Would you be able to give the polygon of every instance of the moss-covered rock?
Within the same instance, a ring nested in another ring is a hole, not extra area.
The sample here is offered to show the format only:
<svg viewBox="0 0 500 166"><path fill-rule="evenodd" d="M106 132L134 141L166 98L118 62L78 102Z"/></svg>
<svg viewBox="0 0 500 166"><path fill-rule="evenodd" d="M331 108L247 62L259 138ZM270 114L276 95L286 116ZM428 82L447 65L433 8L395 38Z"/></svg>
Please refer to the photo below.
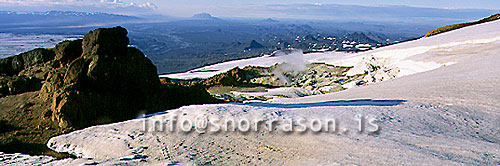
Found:
<svg viewBox="0 0 500 166"><path fill-rule="evenodd" d="M482 20L467 23L463 23L451 25L446 26L438 28L438 29L430 31L426 33L425 37L428 37L433 36L438 34L447 32L451 31L465 27L475 25L484 23L492 21L499 20L500 18L500 14L495 14L483 19L480 19Z"/></svg>

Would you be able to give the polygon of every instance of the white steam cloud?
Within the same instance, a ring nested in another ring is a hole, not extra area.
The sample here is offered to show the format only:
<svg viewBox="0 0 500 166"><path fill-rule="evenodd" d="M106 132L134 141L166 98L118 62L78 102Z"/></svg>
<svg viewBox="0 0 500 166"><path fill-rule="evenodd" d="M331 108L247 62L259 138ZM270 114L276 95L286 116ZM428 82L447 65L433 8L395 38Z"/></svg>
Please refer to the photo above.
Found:
<svg viewBox="0 0 500 166"><path fill-rule="evenodd" d="M273 69L272 73L276 76L281 80L283 84L288 85L290 82L290 78L289 78L282 74L282 72L288 72L292 73L295 77L297 75L301 72L307 70L307 66L309 63L304 57L303 51L301 50L294 50L291 52L285 52L281 51L276 53L275 56L279 57L283 63L279 65L279 69Z"/></svg>
<svg viewBox="0 0 500 166"><path fill-rule="evenodd" d="M280 67L280 68L282 71L293 72L294 74L295 75L302 71L306 70L307 69L307 65L310 64L304 57L303 51L301 50L293 50L293 51L289 53L281 52L276 53L276 56L280 57L282 59L283 63Z"/></svg>

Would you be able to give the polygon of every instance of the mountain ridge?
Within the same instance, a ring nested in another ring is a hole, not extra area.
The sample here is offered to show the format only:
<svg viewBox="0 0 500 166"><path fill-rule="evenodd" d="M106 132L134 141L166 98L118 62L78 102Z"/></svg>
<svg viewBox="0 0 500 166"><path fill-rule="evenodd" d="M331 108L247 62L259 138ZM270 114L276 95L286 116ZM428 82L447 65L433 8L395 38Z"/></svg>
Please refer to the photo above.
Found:
<svg viewBox="0 0 500 166"><path fill-rule="evenodd" d="M485 18L484 18L480 20L471 22L456 24L446 26L435 29L437 30L432 30L426 33L425 37L428 37L451 31L462 28L470 26L484 23L493 21L498 20L500 19L500 14L495 14Z"/></svg>

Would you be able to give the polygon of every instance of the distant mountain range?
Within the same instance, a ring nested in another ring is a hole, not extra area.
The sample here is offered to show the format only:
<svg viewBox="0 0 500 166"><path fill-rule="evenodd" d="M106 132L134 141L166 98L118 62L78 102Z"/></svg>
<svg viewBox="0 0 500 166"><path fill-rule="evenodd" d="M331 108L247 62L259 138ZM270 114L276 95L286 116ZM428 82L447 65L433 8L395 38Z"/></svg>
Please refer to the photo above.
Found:
<svg viewBox="0 0 500 166"><path fill-rule="evenodd" d="M277 4L241 6L228 9L213 9L219 16L242 17L265 18L269 17L283 19L303 19L307 20L311 19L320 20L333 20L345 22L348 21L373 22L384 22L422 24L448 24L460 22L476 20L498 12L498 10L484 9L452 9L421 7L416 7L397 5L375 6L366 6L365 4L353 5L325 4L316 3L318 4Z"/></svg>
<svg viewBox="0 0 500 166"><path fill-rule="evenodd" d="M138 17L132 16L112 14L95 12L85 12L63 11L32 12L20 12L0 11L0 28L13 27L17 27L21 26L26 27L41 27L48 26L52 27L57 26L78 26L94 24L105 23L107 24L112 23L138 21L142 19Z"/></svg>

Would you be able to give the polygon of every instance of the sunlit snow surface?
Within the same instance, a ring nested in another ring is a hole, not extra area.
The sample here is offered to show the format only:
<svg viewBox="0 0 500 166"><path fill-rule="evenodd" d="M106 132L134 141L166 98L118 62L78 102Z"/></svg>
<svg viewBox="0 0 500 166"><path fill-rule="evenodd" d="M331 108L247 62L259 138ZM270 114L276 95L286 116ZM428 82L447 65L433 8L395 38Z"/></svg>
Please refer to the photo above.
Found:
<svg viewBox="0 0 500 166"><path fill-rule="evenodd" d="M78 39L83 37L80 35L68 35L46 34L22 34L4 33L0 33L0 58L4 58L9 56L16 55L20 53L28 51L33 49L42 47L43 48L49 48L54 47L58 43L65 40L73 40Z"/></svg>
<svg viewBox="0 0 500 166"><path fill-rule="evenodd" d="M225 118L271 119L326 118L338 118L341 132L333 134L291 134L262 132L246 134L242 133L200 134L195 132L187 134L179 134L164 132L142 132L144 118L111 124L96 126L52 138L47 145L54 150L73 154L82 158L56 161L50 158L42 158L22 156L25 160L0 159L0 163L20 164L38 161L64 165L73 164L102 164L106 165L119 164L144 165L157 164L188 165L192 164L239 165L245 164L268 165L461 165L498 165L500 161L500 136L498 132L500 115L500 96L498 90L500 83L500 20L406 43L395 45L364 53L338 56L334 53L302 55L312 61L316 60L333 64L355 66L353 73L363 71L362 66L356 66L365 57L373 55L379 58L386 58L387 65L393 65L400 68L402 77L366 86L349 89L341 92L269 102L234 104L216 104L187 106L148 117L147 121L166 120L171 114L194 120L198 115L217 116ZM250 63L271 65L277 61L278 57L261 57L248 60L233 61L202 68L206 70L227 70L237 65L246 65ZM381 128L380 133L372 135L354 132L358 125L353 118L358 115L376 118ZM208 72L189 72L170 76L178 78L206 77L215 74ZM344 128L353 132L343 132Z"/></svg>

